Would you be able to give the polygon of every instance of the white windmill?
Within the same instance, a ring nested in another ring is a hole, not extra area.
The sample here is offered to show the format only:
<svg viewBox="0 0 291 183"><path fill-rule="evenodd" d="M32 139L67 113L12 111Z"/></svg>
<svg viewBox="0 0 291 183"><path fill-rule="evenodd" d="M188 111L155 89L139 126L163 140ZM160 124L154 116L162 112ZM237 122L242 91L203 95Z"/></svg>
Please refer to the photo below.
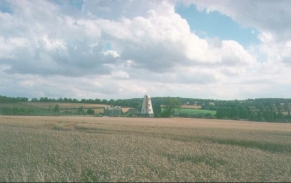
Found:
<svg viewBox="0 0 291 183"><path fill-rule="evenodd" d="M149 117L153 117L154 115L152 105L150 96L146 93L143 99L143 102L141 111L141 115Z"/></svg>

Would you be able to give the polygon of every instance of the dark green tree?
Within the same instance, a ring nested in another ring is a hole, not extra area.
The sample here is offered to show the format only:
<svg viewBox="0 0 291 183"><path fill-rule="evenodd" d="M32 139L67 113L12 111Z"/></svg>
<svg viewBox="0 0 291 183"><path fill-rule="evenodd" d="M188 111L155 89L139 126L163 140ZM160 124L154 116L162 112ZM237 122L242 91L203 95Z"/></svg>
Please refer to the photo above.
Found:
<svg viewBox="0 0 291 183"><path fill-rule="evenodd" d="M102 104L107 104L109 102L105 99L102 99Z"/></svg>
<svg viewBox="0 0 291 183"><path fill-rule="evenodd" d="M161 112L161 107L160 103L153 103L153 109L154 115L155 117L159 117L162 111Z"/></svg>
<svg viewBox="0 0 291 183"><path fill-rule="evenodd" d="M60 105L56 104L53 111L55 112L59 112L59 106Z"/></svg>
<svg viewBox="0 0 291 183"><path fill-rule="evenodd" d="M87 112L87 114L92 115L94 115L95 111L92 109L88 109Z"/></svg>
<svg viewBox="0 0 291 183"><path fill-rule="evenodd" d="M163 110L162 115L164 117L171 117L169 116L174 115L174 113L175 111L173 110L177 109L179 110L181 106L181 104L179 100L177 99L179 98L171 98L169 97L166 102L165 109Z"/></svg>
<svg viewBox="0 0 291 183"><path fill-rule="evenodd" d="M84 109L82 105L81 107L79 107L77 112L79 113L77 114L84 114L84 112L85 114Z"/></svg>

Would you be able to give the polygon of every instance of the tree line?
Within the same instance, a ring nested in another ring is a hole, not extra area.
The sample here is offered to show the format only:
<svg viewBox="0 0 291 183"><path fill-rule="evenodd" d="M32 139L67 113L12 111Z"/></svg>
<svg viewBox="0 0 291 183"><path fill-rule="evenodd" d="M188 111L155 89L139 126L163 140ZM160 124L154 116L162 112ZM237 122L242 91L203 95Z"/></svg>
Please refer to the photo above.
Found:
<svg viewBox="0 0 291 183"><path fill-rule="evenodd" d="M95 113L93 109L87 109L87 110L82 106L81 106L74 111L68 111L66 110L63 112L60 111L60 108L58 104L56 104L53 108L49 107L49 109L35 108L30 108L12 107L1 107L0 105L0 115L9 115L28 116L51 116L70 115L86 115L86 114L90 115L94 115L94 113Z"/></svg>
<svg viewBox="0 0 291 183"><path fill-rule="evenodd" d="M253 121L268 121L287 122L291 121L290 110L291 112L291 99L277 98L264 98L240 100L225 100L203 99L190 98L172 97L151 97L154 113L156 117L165 117L174 116L174 110L178 108L182 105L199 105L203 109L216 111L215 118L222 119L243 119ZM60 98L57 99L45 97L37 98L32 98L29 102L29 99L25 97L12 97L0 96L0 103L34 102L43 102L66 103L80 103L103 104L135 108L140 111L142 106L143 98L121 99L114 100L114 99L106 100L108 99L84 99ZM0 113L2 112L13 114L17 113L24 114L30 114L39 113L39 111L32 111L36 109L12 109L4 108L0 106ZM189 117L206 117L197 115ZM87 113L80 110L80 113ZM165 106L162 111L161 106ZM180 117L188 117L183 115ZM92 114L92 111L88 112Z"/></svg>
<svg viewBox="0 0 291 183"><path fill-rule="evenodd" d="M225 102L219 106L217 106L216 114L216 118L221 119L245 119L251 121L257 121L280 122L291 122L291 118L290 114L291 108L290 103L291 105L291 99L285 99L279 98L277 99L272 98L268 99L251 99L239 101L231 101Z"/></svg>
<svg viewBox="0 0 291 183"><path fill-rule="evenodd" d="M29 101L28 98L24 97L15 97L17 98L13 97L9 97L3 96L0 95L0 103L12 103L23 102L27 102Z"/></svg>

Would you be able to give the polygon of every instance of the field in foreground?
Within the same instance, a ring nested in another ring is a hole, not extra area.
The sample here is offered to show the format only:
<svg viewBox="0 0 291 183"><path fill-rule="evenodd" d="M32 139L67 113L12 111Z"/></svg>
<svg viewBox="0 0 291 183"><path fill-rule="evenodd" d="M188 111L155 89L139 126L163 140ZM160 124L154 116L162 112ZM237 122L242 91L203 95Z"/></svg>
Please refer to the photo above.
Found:
<svg viewBox="0 0 291 183"><path fill-rule="evenodd" d="M252 122L174 118L165 119L131 118L64 117L26 117L0 116L0 181L117 181L258 181L277 181L291 182L291 124L258 123Z"/></svg>

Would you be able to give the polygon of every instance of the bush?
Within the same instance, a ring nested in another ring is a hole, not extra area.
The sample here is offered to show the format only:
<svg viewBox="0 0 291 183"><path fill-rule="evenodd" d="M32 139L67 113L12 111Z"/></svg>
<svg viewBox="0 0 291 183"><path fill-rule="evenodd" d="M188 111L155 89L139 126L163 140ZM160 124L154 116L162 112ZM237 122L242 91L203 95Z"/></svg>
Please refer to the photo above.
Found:
<svg viewBox="0 0 291 183"><path fill-rule="evenodd" d="M94 113L96 112L92 109L88 109L87 112L87 114L92 115L96 114Z"/></svg>

